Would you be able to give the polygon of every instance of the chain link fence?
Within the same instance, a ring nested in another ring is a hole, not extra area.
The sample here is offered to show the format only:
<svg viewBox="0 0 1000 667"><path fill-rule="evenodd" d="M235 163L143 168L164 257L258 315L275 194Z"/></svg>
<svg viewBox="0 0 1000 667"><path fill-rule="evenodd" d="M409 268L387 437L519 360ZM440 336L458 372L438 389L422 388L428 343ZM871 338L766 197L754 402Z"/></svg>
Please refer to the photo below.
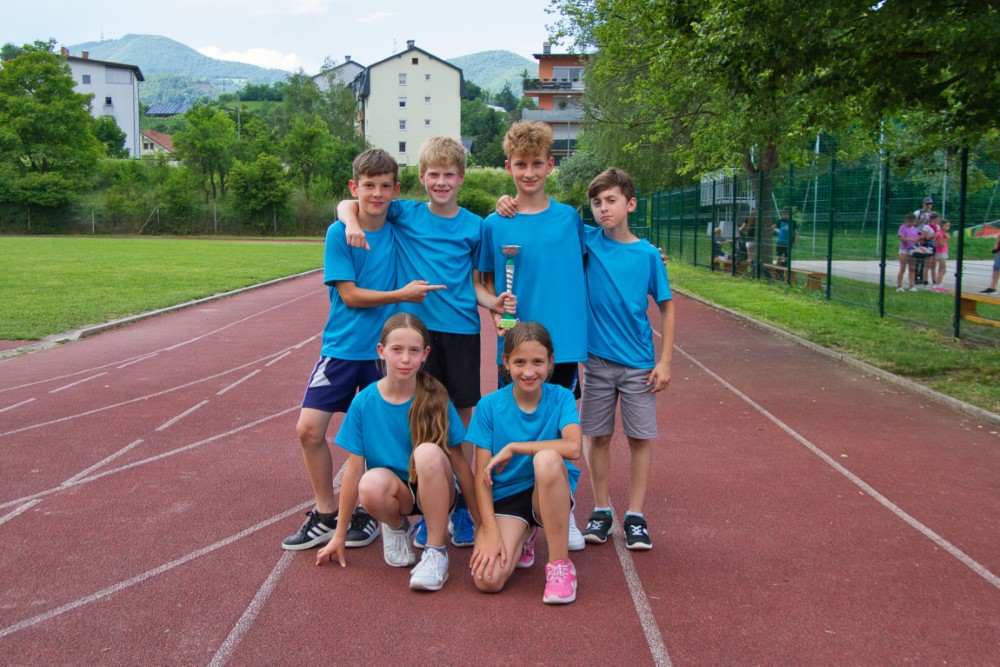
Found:
<svg viewBox="0 0 1000 667"><path fill-rule="evenodd" d="M998 192L1000 165L970 156L964 174L960 157L904 172L879 159L844 166L829 158L809 169L787 168L751 179L735 169L707 175L695 186L648 195L648 230L641 235L665 250L669 257L709 270L795 286L814 292L817 296L868 309L879 316L897 318L972 342L995 346L1000 340L1000 298L981 292L992 284L992 249L1000 228L1000 199ZM950 223L947 257L900 255L899 229L907 215L924 210L923 200L928 197L934 201L928 208ZM634 230L643 226L633 221Z"/></svg>

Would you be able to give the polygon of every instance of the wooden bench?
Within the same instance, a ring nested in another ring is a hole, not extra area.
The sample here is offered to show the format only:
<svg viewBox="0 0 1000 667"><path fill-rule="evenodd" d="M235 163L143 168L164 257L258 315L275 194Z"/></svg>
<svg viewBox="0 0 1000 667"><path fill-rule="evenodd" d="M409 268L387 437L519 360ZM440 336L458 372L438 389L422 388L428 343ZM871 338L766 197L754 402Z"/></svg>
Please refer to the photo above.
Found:
<svg viewBox="0 0 1000 667"><path fill-rule="evenodd" d="M1000 320L992 319L981 316L978 312L978 304L979 302L1000 306L1000 298L989 295L976 293L963 293L959 295L960 299L960 318L982 324L1000 327Z"/></svg>
<svg viewBox="0 0 1000 667"><path fill-rule="evenodd" d="M723 259L716 256L713 261L715 267L729 273L732 272L732 259ZM748 273L749 262L745 260L737 262L737 273Z"/></svg>
<svg viewBox="0 0 1000 667"><path fill-rule="evenodd" d="M797 276L803 276L805 279L805 287L819 291L823 290L827 274L824 272L798 268L791 268L792 278L792 283L795 283ZM786 277L786 271L790 270L786 266L771 264L763 264L764 268L772 280L779 280L785 283Z"/></svg>

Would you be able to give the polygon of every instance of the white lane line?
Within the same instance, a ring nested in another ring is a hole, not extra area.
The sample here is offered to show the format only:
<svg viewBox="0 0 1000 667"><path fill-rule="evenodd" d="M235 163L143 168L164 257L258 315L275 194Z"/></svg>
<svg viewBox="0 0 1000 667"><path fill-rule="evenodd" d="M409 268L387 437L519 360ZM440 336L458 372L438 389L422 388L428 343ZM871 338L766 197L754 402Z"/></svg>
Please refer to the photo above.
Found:
<svg viewBox="0 0 1000 667"><path fill-rule="evenodd" d="M0 503L0 509L20 504L27 501L48 496L75 486L91 482L104 477L164 459L216 441L235 434L255 427L263 423L301 409L300 404L279 412L190 444L138 461L116 468L107 470L88 477L84 477L73 482L41 491L13 500Z"/></svg>
<svg viewBox="0 0 1000 667"><path fill-rule="evenodd" d="M298 301L310 297L317 291L326 292L326 287L321 290L316 290L268 308L221 327L217 329L179 343L137 356L114 361L60 376L55 376L10 387L0 388L0 394L14 390L78 376L82 374L128 362L138 361L150 356L175 349L184 345L221 332L231 327L242 323L276 309L285 307ZM291 348L295 349L319 337L321 333L315 335ZM1 364L17 357L0 360ZM270 354L262 358L270 358Z"/></svg>
<svg viewBox="0 0 1000 667"><path fill-rule="evenodd" d="M79 380L63 386L50 390L48 393L52 394L57 393L62 391L84 383L102 376L107 375L107 372L103 372Z"/></svg>
<svg viewBox="0 0 1000 667"><path fill-rule="evenodd" d="M221 396L245 381L251 378L260 373L259 369L253 371L245 376L227 386L216 393L216 396Z"/></svg>
<svg viewBox="0 0 1000 667"><path fill-rule="evenodd" d="M258 523L236 534L197 550L150 570L102 589L91 594L24 620L0 630L0 639L15 633L35 626L73 610L98 601L155 577L203 556L218 550L288 517L299 513L313 505L312 500Z"/></svg>
<svg viewBox="0 0 1000 667"><path fill-rule="evenodd" d="M898 517L939 546L993 586L1000 589L1000 578L928 527L909 514L850 471L749 397L680 348L676 344L674 348L707 374L740 398L850 481Z"/></svg>
<svg viewBox="0 0 1000 667"><path fill-rule="evenodd" d="M144 355L135 359L125 362L120 365L116 366L116 369L122 369L135 364L157 357L159 353L155 352L153 353Z"/></svg>
<svg viewBox="0 0 1000 667"><path fill-rule="evenodd" d="M0 433L0 437L7 436L88 416L109 410L158 397L178 391L234 373L264 362L290 348L286 348L278 352L265 355L259 358L223 371L156 392L74 414L30 425ZM313 340L319 336L312 336Z"/></svg>
<svg viewBox="0 0 1000 667"><path fill-rule="evenodd" d="M76 484L77 482L96 470L103 467L108 463L120 457L143 442L142 438L136 440L103 459L66 480L59 486L64 487Z"/></svg>
<svg viewBox="0 0 1000 667"><path fill-rule="evenodd" d="M35 398L29 398L25 400L0 409L0 413L17 408L32 402L36 400Z"/></svg>
<svg viewBox="0 0 1000 667"><path fill-rule="evenodd" d="M40 503L41 500L34 499L36 500L31 500L15 510L7 514L0 517L0 525L10 520L23 513L32 507Z"/></svg>
<svg viewBox="0 0 1000 667"><path fill-rule="evenodd" d="M267 579L257 593L243 614L209 663L209 667L221 667L227 663L229 659L252 625L260 611L280 579L291 562L295 552L286 550Z"/></svg>
<svg viewBox="0 0 1000 667"><path fill-rule="evenodd" d="M292 353L291 351L286 351L265 364L265 367L269 367L277 363Z"/></svg>
<svg viewBox="0 0 1000 667"><path fill-rule="evenodd" d="M154 429L157 431L162 431L166 429L199 409L210 402L208 400L204 400L199 403L162 424Z"/></svg>
<svg viewBox="0 0 1000 667"><path fill-rule="evenodd" d="M671 667L672 663L661 634L655 617L651 609L640 578L635 568L631 552L627 547L624 536L620 529L611 533L616 552L628 585L629 590L652 656L655 664L659 667ZM612 515L616 514L612 505Z"/></svg>

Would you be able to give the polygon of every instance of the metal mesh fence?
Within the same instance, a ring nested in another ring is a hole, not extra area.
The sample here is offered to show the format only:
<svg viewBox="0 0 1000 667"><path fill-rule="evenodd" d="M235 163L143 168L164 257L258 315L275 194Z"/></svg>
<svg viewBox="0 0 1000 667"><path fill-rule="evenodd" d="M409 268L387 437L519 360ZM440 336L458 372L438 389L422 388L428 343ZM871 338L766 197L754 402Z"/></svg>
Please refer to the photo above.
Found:
<svg viewBox="0 0 1000 667"><path fill-rule="evenodd" d="M648 237L672 258L710 270L792 285L831 299L987 345L1000 343L1000 300L981 292L990 286L994 269L991 250L1000 231L1000 202L997 198L999 165L970 157L963 189L959 160L943 161L939 166L905 173L878 159L844 166L831 159L807 170L790 167L768 175L750 178L737 170L725 170L705 176L698 186L650 194ZM922 211L925 196L934 199L929 208L950 224L946 255L940 238L936 253L927 258L900 252L900 228L907 214Z"/></svg>

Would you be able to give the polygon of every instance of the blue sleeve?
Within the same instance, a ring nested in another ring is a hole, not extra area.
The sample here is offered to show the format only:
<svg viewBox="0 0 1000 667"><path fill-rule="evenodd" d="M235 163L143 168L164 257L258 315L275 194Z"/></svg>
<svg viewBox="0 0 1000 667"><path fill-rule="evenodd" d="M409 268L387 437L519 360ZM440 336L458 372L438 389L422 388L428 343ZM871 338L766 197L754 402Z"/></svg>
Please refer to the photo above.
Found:
<svg viewBox="0 0 1000 667"><path fill-rule="evenodd" d="M666 268L663 263L658 251L655 247L650 246L651 250L650 257L651 264L649 293L658 304L664 301L672 300L672 293L669 285L669 281Z"/></svg>
<svg viewBox="0 0 1000 667"><path fill-rule="evenodd" d="M481 245L479 255L478 270L482 273L491 273L495 272L493 249L493 224L491 224L491 219L499 214L494 213L487 217L482 226L482 232Z"/></svg>
<svg viewBox="0 0 1000 667"><path fill-rule="evenodd" d="M363 405L364 401L354 400L349 408L335 439L335 443L343 449L351 453L365 457L363 418Z"/></svg>
<svg viewBox="0 0 1000 667"><path fill-rule="evenodd" d="M559 420L560 438L562 429L571 424L579 424L580 421L575 399L571 391L560 386L559 399Z"/></svg>
<svg viewBox="0 0 1000 667"><path fill-rule="evenodd" d="M324 250L324 284L331 285L337 281L345 280L356 281L356 273L350 249L346 242L346 236L344 224L338 221L333 224L328 228Z"/></svg>
<svg viewBox="0 0 1000 667"><path fill-rule="evenodd" d="M492 404L484 398L478 404L471 420L467 434L465 439L477 447L492 451L493 433L493 413Z"/></svg>

